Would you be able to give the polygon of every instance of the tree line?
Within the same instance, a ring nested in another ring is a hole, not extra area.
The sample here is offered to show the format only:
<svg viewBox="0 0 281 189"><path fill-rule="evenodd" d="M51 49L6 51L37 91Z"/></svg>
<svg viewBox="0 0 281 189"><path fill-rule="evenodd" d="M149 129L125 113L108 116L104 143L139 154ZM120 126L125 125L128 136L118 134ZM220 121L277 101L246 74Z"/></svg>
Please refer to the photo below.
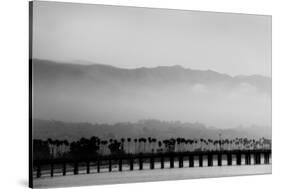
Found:
<svg viewBox="0 0 281 189"><path fill-rule="evenodd" d="M84 138L84 137L77 141L70 142L67 140L54 140L50 138L46 139L48 140L33 139L33 158L36 159L69 158L88 158L105 155L131 154L148 153L182 152L193 151L223 150L240 150L263 149L271 149L271 139L262 138L258 139L239 138L229 139L206 139L202 138L196 139L172 138L161 140L153 137L129 138L111 139L104 139L94 136L90 138Z"/></svg>

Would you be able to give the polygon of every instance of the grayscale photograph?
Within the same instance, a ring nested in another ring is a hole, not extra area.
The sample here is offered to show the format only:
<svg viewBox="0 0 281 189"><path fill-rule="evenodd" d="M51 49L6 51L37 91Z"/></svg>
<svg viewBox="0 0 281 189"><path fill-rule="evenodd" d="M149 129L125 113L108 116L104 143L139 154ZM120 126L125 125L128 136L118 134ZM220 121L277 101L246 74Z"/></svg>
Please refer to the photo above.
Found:
<svg viewBox="0 0 281 189"><path fill-rule="evenodd" d="M30 20L30 56L29 63L30 77L30 130L31 160L30 175L30 186L37 188L62 187L126 183L236 176L263 174L271 174L272 122L271 110L272 102L271 61L271 15L260 15L135 7L38 1L32 1L29 8Z"/></svg>

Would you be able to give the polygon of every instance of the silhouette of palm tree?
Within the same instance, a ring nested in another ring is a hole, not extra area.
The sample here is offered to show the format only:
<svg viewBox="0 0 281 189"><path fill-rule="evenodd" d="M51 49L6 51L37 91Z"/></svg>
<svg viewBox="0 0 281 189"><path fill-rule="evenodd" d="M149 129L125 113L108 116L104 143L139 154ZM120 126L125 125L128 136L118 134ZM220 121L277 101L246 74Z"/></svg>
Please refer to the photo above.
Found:
<svg viewBox="0 0 281 189"><path fill-rule="evenodd" d="M135 143L134 148L134 152L136 155L137 151L137 145L138 139L135 138L134 141L134 145Z"/></svg>
<svg viewBox="0 0 281 189"><path fill-rule="evenodd" d="M162 149L162 142L160 141L158 141L158 148L160 151L161 153Z"/></svg>
<svg viewBox="0 0 281 189"><path fill-rule="evenodd" d="M143 138L144 147L143 151L145 154L146 150L146 145L147 139L145 138Z"/></svg>
<svg viewBox="0 0 281 189"><path fill-rule="evenodd" d="M128 143L127 147L128 145L127 153L131 153L130 149L131 143L131 138L127 138L127 145Z"/></svg>
<svg viewBox="0 0 281 189"><path fill-rule="evenodd" d="M141 153L141 146L142 138L139 138L138 141L138 153Z"/></svg>
<svg viewBox="0 0 281 189"><path fill-rule="evenodd" d="M150 137L149 136L147 142L148 140L148 152L151 152L152 150L152 144L151 146L152 142L152 138Z"/></svg>
<svg viewBox="0 0 281 189"><path fill-rule="evenodd" d="M157 140L156 138L152 138L151 143L152 141L152 151L154 154L155 151L155 149L156 147L155 148Z"/></svg>

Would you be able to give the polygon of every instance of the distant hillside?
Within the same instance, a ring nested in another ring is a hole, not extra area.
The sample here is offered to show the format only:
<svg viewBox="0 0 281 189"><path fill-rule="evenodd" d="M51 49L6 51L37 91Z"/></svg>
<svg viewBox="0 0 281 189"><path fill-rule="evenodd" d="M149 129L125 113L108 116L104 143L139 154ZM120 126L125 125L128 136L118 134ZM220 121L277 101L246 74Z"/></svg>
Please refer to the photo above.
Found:
<svg viewBox="0 0 281 189"><path fill-rule="evenodd" d="M227 129L221 130L222 129L211 128L207 127L202 124L198 123L191 123L169 122L163 122L156 120L145 120L134 123L120 123L112 125L104 124L76 123L69 123L57 121L38 120L34 120L33 123L34 139L45 139L49 138L56 139L67 139L71 141L80 139L82 137L86 137L96 136L107 139L110 138L132 137L130 138L146 137L150 136L162 139L173 137L196 138L218 138L220 132L222 135L222 137L228 138L243 137L254 138L258 138L262 137L271 138L271 130L258 127L243 127L231 129Z"/></svg>
<svg viewBox="0 0 281 189"><path fill-rule="evenodd" d="M143 87L150 86L164 86L172 84L189 86L198 83L209 86L222 86L230 89L235 87L242 83L247 83L252 85L259 90L267 93L271 93L271 78L257 75L247 76L240 76L232 77L228 75L209 70L205 71L199 70L186 69L180 66L161 66L153 68L145 68L127 69L119 68L107 65L98 64L86 65L60 63L44 60L39 60L35 59L33 62L34 78L36 82L42 82L50 85L67 84L67 82L73 82L77 84L81 83L82 85L91 84L86 87L96 87L102 85L116 85L121 84L125 86L128 85Z"/></svg>
<svg viewBox="0 0 281 189"><path fill-rule="evenodd" d="M124 69L106 65L97 64L87 65L60 63L44 60L33 60L33 117L37 119L48 120L59 120L67 122L107 123L112 124L119 122L137 122L138 120L153 119L167 121L178 120L182 122L199 122L211 126L222 128L231 128L240 125L250 126L251 125L257 125L267 127L271 126L271 78L256 75L232 77L228 75L209 70L206 71L187 69L177 65L168 67L163 66L151 68Z"/></svg>

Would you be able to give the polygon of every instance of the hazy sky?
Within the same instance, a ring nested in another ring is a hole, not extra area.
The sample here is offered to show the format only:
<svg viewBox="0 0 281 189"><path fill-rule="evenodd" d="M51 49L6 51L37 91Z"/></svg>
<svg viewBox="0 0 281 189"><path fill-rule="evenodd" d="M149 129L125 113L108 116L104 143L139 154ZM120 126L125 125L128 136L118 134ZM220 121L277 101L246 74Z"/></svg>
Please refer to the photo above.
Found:
<svg viewBox="0 0 281 189"><path fill-rule="evenodd" d="M35 1L34 6L34 27L33 52L34 58L46 59L58 61L65 61L75 63L87 63L87 61L102 64L108 64L119 67L127 68L178 65L194 69L208 69L232 75L246 74L244 75L254 74L271 75L271 16L265 16L188 11L157 9L82 4L45 2Z"/></svg>

